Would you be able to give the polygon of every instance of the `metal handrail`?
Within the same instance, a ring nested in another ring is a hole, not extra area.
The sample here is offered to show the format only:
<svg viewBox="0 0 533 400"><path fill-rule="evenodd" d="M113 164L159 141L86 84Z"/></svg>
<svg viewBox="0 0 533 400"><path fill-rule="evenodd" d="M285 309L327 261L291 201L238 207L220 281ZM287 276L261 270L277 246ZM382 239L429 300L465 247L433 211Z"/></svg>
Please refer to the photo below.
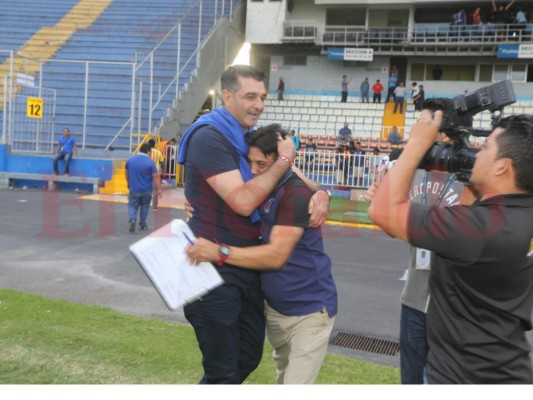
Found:
<svg viewBox="0 0 533 400"><path fill-rule="evenodd" d="M450 43L467 45L471 43L484 43L505 42L509 41L514 42L528 40L533 40L533 24L500 24L466 25L460 26L438 23L429 23L425 24L415 24L412 29L391 27L370 27L366 28L359 26L326 26L320 36L322 44L344 45L375 44L400 44L398 45L441 43L445 45Z"/></svg>

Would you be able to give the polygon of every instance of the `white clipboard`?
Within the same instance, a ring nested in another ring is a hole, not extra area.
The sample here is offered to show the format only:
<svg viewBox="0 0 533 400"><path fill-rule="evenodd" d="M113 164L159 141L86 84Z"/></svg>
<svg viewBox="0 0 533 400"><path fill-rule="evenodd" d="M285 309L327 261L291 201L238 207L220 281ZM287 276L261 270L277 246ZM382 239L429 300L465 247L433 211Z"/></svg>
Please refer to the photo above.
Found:
<svg viewBox="0 0 533 400"><path fill-rule="evenodd" d="M170 310L174 310L201 297L224 282L212 264L207 262L203 262L195 266L186 261L185 248L190 244L188 238L194 242L195 237L186 223L179 219L174 219L170 223L155 231L129 247L134 256L148 276Z"/></svg>

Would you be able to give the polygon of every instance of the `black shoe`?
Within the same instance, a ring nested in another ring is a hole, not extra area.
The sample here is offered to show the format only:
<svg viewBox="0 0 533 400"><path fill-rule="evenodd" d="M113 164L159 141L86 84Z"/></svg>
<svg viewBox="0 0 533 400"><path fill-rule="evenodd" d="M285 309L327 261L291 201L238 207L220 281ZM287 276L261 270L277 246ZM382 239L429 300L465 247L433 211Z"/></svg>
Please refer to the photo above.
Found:
<svg viewBox="0 0 533 400"><path fill-rule="evenodd" d="M131 221L130 223L129 230L130 233L134 233L135 231L136 223L135 221Z"/></svg>
<svg viewBox="0 0 533 400"><path fill-rule="evenodd" d="M141 232L142 231L144 231L148 230L148 227L147 226L144 226L140 227Z"/></svg>

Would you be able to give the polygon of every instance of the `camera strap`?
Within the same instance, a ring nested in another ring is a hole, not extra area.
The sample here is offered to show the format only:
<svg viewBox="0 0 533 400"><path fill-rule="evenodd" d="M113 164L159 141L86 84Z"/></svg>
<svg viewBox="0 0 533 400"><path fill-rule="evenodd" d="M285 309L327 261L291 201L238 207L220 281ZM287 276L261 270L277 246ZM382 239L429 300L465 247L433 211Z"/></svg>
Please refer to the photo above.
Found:
<svg viewBox="0 0 533 400"><path fill-rule="evenodd" d="M445 195L450 188L453 183L456 179L456 173L451 173L453 174L448 174L447 178L443 187L440 191L437 197L435 204L438 208L439 207ZM426 171L424 175L424 183L423 185L424 189L422 195L422 205L428 205L429 196L428 195L428 189L429 177L430 171Z"/></svg>

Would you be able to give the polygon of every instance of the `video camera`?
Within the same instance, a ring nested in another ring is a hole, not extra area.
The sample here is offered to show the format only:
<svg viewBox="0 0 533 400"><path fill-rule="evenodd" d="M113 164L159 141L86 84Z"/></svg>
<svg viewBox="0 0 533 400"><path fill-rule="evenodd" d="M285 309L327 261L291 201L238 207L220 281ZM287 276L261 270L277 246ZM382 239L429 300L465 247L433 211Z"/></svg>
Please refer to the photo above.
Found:
<svg viewBox="0 0 533 400"><path fill-rule="evenodd" d="M455 141L453 145L436 142L425 155L419 167L420 169L446 171L456 174L458 181L468 182L475 160L475 156L479 149L472 148L468 140L470 135L481 137L487 137L493 130L477 130L472 127L474 115L485 110L491 110L491 124L493 129L497 126L501 118L504 107L517 102L511 80L505 80L456 97L452 99L442 98L431 98L426 100L423 105L423 109L428 109L434 112L440 109L443 113L443 120L439 130Z"/></svg>

